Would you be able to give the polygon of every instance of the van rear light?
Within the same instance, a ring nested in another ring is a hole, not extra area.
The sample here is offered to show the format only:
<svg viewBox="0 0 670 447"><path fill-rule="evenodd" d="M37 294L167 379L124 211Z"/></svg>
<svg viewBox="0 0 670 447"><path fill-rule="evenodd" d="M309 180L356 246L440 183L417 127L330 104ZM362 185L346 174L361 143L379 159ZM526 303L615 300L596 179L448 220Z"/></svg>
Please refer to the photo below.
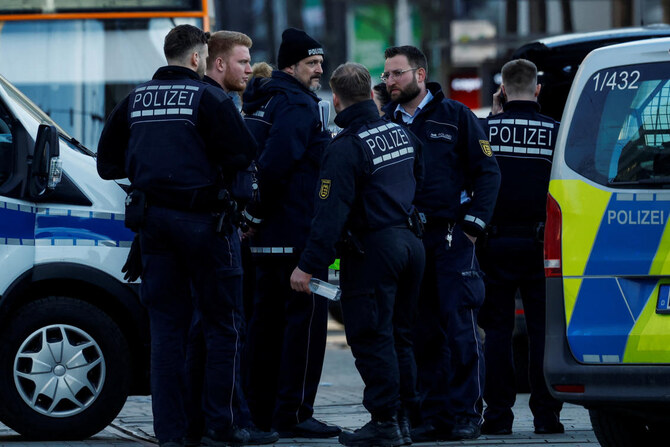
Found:
<svg viewBox="0 0 670 447"><path fill-rule="evenodd" d="M546 206L547 212L547 218L545 226L544 243L544 265L546 277L562 277L561 260L561 242L562 220L561 211L559 206L555 199L548 193Z"/></svg>
<svg viewBox="0 0 670 447"><path fill-rule="evenodd" d="M554 390L558 392L569 393L583 394L585 391L585 386L581 384L571 384L567 385L554 385L552 386Z"/></svg>

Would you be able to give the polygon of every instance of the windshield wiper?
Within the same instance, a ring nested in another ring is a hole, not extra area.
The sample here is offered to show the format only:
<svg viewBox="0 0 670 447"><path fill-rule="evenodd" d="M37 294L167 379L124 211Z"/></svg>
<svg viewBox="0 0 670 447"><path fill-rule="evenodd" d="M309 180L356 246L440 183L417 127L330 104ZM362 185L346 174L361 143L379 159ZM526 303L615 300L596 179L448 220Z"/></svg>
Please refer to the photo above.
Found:
<svg viewBox="0 0 670 447"><path fill-rule="evenodd" d="M670 186L670 177L658 177L656 178L643 179L632 181L609 181L607 185L616 186L624 186L647 185L655 185Z"/></svg>
<svg viewBox="0 0 670 447"><path fill-rule="evenodd" d="M76 139L75 138L65 134L62 133L58 134L64 139L68 141L82 152L92 157L95 157L95 153L89 149Z"/></svg>

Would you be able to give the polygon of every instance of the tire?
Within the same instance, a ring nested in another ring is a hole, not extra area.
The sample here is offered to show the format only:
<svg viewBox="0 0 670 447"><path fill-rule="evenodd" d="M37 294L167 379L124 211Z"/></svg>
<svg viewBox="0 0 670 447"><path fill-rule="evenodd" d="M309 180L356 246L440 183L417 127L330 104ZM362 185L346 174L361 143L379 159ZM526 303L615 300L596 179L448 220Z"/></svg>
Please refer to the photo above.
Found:
<svg viewBox="0 0 670 447"><path fill-rule="evenodd" d="M48 297L27 304L13 316L0 335L0 421L30 440L71 440L87 438L101 431L118 415L127 398L131 376L128 345L117 324L102 310L84 301L66 297Z"/></svg>
<svg viewBox="0 0 670 447"><path fill-rule="evenodd" d="M667 445L667 433L664 435L664 428L668 424L646 422L645 418L636 415L598 408L600 409L589 409L589 413L594 433L599 442L602 447L634 447L641 446L650 447Z"/></svg>

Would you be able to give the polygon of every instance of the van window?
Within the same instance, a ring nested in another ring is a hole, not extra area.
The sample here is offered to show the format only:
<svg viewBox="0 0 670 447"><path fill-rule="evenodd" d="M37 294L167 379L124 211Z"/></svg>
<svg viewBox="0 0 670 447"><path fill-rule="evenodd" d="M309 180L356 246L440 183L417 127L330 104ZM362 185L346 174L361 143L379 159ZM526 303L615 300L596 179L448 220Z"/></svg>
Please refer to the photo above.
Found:
<svg viewBox="0 0 670 447"><path fill-rule="evenodd" d="M641 187L660 188L670 186L670 81L667 74L670 70L669 62L612 67L599 71L592 75L581 94L570 127L566 144L566 163L571 168L587 178L604 186L628 188Z"/></svg>

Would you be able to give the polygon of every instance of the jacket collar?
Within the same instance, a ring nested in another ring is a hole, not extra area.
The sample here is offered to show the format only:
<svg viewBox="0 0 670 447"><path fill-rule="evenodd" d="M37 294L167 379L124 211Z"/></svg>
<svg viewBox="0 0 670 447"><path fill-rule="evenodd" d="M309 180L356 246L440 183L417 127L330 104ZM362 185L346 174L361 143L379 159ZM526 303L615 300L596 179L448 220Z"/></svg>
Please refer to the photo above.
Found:
<svg viewBox="0 0 670 447"><path fill-rule="evenodd" d="M338 113L334 120L335 123L338 127L345 128L349 127L354 124L379 120L380 118L377 108L373 100L368 100L357 103L350 106Z"/></svg>
<svg viewBox="0 0 670 447"><path fill-rule="evenodd" d="M191 69L185 67L170 65L159 68L155 73L152 79L157 80L184 79L184 78L196 80L202 80L198 74Z"/></svg>

